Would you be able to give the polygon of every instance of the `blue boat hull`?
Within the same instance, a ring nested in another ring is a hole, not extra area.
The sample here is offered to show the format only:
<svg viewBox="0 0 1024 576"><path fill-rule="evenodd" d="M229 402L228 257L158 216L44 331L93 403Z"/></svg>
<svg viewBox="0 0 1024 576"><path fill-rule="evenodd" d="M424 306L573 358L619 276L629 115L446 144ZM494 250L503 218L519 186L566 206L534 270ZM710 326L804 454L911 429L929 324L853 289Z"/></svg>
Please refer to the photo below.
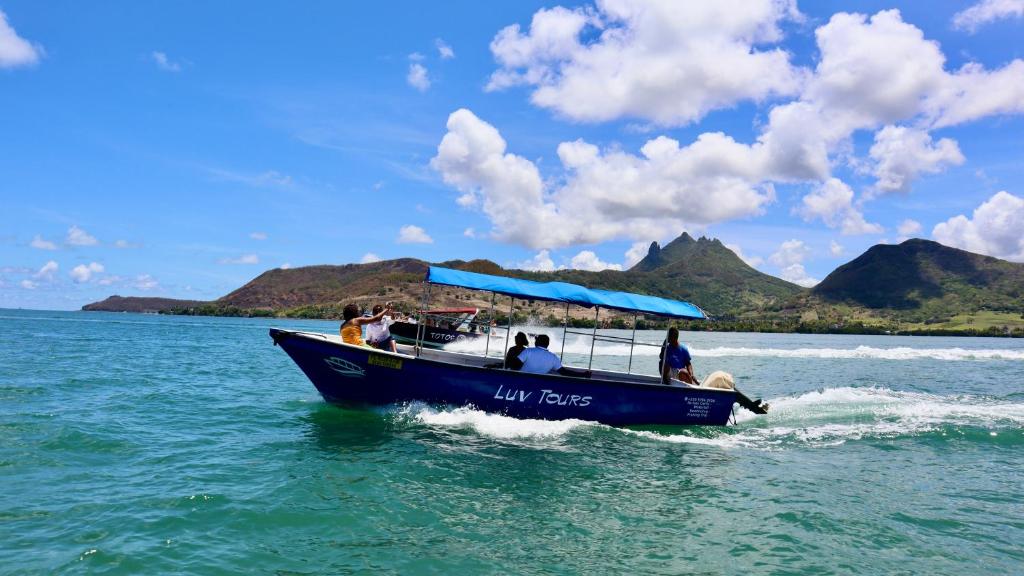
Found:
<svg viewBox="0 0 1024 576"><path fill-rule="evenodd" d="M737 397L736 391L568 377L556 375L542 375L464 365L449 362L389 353L344 344L311 334L271 329L270 334L308 377L327 402L345 405L385 405L415 401L444 406L472 406L483 411L521 418L554 420L571 419L595 421L615 426L640 425L726 425Z"/></svg>

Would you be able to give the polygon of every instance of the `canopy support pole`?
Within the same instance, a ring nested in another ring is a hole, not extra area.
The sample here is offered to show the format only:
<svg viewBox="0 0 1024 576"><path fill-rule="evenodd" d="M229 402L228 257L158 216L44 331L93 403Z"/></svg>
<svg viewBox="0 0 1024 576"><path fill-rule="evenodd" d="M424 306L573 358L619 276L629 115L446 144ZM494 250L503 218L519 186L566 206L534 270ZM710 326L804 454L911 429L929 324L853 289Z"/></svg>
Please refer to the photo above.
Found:
<svg viewBox="0 0 1024 576"><path fill-rule="evenodd" d="M630 352L629 361L627 369L627 374L631 374L631 368L633 353L635 342L635 337L637 326L637 319L638 315L634 312L633 324L633 328L631 340L631 345Z"/></svg>
<svg viewBox="0 0 1024 576"><path fill-rule="evenodd" d="M567 301L566 306L565 318L563 324L563 333L561 346L561 350L559 356L560 358L564 358L564 352L566 336L567 326L569 318L569 304Z"/></svg>
<svg viewBox="0 0 1024 576"><path fill-rule="evenodd" d="M419 358L422 347L422 340L425 334L426 329L425 325L427 304L428 304L431 286L431 282L425 282L426 286L422 305L418 315L418 323L416 343L414 348L415 356Z"/></svg>
<svg viewBox="0 0 1024 576"><path fill-rule="evenodd" d="M503 368L507 368L506 364L509 345L512 336L511 334L514 298L510 296L510 304L506 337L505 350L503 357Z"/></svg>
<svg viewBox="0 0 1024 576"><path fill-rule="evenodd" d="M588 361L588 370L591 369L594 350L596 342L596 332L598 325L600 307L595 307L595 317L594 326L592 334L592 343L591 348L590 357Z"/></svg>
<svg viewBox="0 0 1024 576"><path fill-rule="evenodd" d="M485 349L485 359L488 355L489 349L489 342L491 334L491 325L493 324L494 314L494 307L496 294L492 291L491 305L490 312L488 320L487 337Z"/></svg>

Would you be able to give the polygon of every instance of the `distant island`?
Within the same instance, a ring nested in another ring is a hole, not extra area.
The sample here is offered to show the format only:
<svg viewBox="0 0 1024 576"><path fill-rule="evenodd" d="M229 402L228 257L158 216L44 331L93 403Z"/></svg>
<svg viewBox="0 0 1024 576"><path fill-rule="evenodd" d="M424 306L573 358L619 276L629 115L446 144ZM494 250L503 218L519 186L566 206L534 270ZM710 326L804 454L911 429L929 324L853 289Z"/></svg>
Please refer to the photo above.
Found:
<svg viewBox="0 0 1024 576"><path fill-rule="evenodd" d="M694 238L685 233L664 246L652 242L647 255L629 270L592 272L579 270L541 272L505 269L489 260L455 260L436 263L442 266L540 281L564 281L598 288L641 293L694 302L711 314L712 322L686 322L685 329L724 331L996 336L1024 337L1024 265L948 247L930 240L912 239L897 245L879 244L834 271L810 290L753 269L717 239ZM337 319L345 303L354 302L364 307L390 300L407 313L417 309L422 299L422 279L430 263L418 259L404 258L365 264L324 265L268 270L234 292L212 301L116 296L84 306L83 310L198 315ZM491 314L489 295L454 288L439 288L431 295L432 305L480 307L483 320ZM530 320L549 325L562 325L564 306L517 301L511 312L516 323ZM632 327L632 317L614 313L602 315L602 327ZM591 312L579 308L569 316L573 326L594 326ZM495 309L495 321L508 322L508 299ZM640 327L661 328L668 322L653 317L640 319Z"/></svg>

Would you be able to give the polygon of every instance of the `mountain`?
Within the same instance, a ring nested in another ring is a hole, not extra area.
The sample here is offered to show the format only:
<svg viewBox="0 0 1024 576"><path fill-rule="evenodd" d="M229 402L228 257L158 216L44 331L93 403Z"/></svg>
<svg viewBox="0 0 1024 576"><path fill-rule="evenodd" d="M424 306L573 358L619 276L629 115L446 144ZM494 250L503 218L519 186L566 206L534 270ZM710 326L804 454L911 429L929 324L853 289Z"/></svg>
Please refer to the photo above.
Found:
<svg viewBox="0 0 1024 576"><path fill-rule="evenodd" d="M152 297L125 297L114 295L102 301L86 305L82 309L88 311L133 312L158 312L178 308L186 308L199 306L207 303L199 301Z"/></svg>
<svg viewBox="0 0 1024 576"><path fill-rule="evenodd" d="M838 268L812 289L811 295L825 302L850 304L873 309L888 309L901 312L903 317L949 316L960 313L971 313L983 310L1024 313L1024 265L945 246L936 242L922 239L910 239L898 245L876 245L854 260Z"/></svg>
<svg viewBox="0 0 1024 576"><path fill-rule="evenodd" d="M439 263L443 266L489 274L515 276L541 281L565 281L598 288L642 293L695 302L715 316L731 316L779 306L805 289L752 269L718 240L703 238L696 240L685 233L662 249L654 242L647 257L628 271L607 270L598 272L571 270L547 272L507 270L488 260L455 260ZM421 283L429 263L416 259L402 258L366 264L324 265L266 271L242 287L212 302L169 301L163 310L198 309L205 313L253 310L268 312L309 308L303 314L335 316L343 302L367 304L390 300L415 306L422 296ZM440 288L431 295L434 305L468 305L484 307L489 306L489 296L482 293L461 293L455 289ZM115 301L122 306L133 305L130 298ZM99 303L85 307L93 310Z"/></svg>

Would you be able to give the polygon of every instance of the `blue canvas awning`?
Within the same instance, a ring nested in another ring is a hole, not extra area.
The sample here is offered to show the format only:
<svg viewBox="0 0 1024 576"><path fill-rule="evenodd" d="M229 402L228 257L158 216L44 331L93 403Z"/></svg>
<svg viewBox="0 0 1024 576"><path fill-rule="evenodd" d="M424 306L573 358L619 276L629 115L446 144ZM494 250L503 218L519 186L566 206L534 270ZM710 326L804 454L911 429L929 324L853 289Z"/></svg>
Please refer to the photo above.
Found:
<svg viewBox="0 0 1024 576"><path fill-rule="evenodd" d="M561 282L550 282L544 283L521 279L489 275L432 266L428 270L427 281L431 283L493 292L521 299L563 302L586 307L598 307L630 312L639 312L668 317L690 319L707 319L700 307L689 303L644 295L587 288L582 286Z"/></svg>

